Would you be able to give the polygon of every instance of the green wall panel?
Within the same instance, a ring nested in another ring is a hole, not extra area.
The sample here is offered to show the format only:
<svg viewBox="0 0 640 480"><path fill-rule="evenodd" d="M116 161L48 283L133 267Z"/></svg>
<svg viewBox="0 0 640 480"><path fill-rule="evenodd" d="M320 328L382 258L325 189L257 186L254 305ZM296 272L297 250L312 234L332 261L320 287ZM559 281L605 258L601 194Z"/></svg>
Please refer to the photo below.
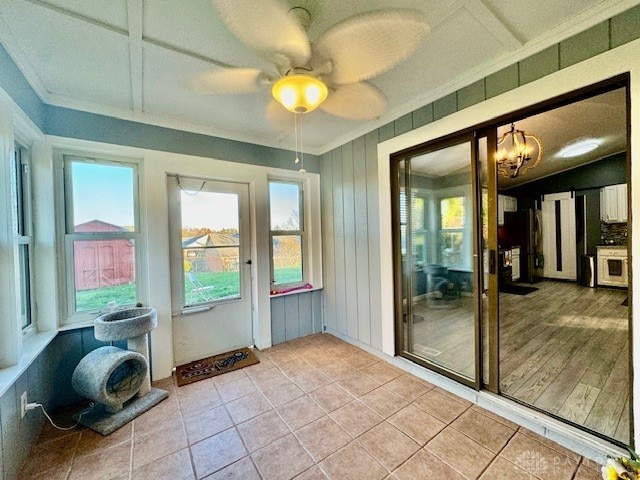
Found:
<svg viewBox="0 0 640 480"><path fill-rule="evenodd" d="M519 87L519 75L518 64L514 64L491 75L487 76L485 80L486 84L486 98L488 99Z"/></svg>
<svg viewBox="0 0 640 480"><path fill-rule="evenodd" d="M433 104L430 103L418 109L413 111L413 128L415 129L427 124L431 123L434 119L433 114Z"/></svg>
<svg viewBox="0 0 640 480"><path fill-rule="evenodd" d="M385 141L394 137L395 135L395 126L394 122L391 122L383 126L378 128L380 142Z"/></svg>
<svg viewBox="0 0 640 480"><path fill-rule="evenodd" d="M460 110L464 109L481 102L485 100L485 83L484 79L482 79L457 91L457 109Z"/></svg>
<svg viewBox="0 0 640 480"><path fill-rule="evenodd" d="M519 65L520 86L536 80L559 70L559 45L556 44L548 48L521 61Z"/></svg>
<svg viewBox="0 0 640 480"><path fill-rule="evenodd" d="M437 100L433 104L433 108L434 120L437 120L453 113L457 111L457 97L455 92Z"/></svg>
<svg viewBox="0 0 640 480"><path fill-rule="evenodd" d="M560 67L565 68L590 58L600 53L607 51L609 47L609 21L605 21L560 43Z"/></svg>
<svg viewBox="0 0 640 480"><path fill-rule="evenodd" d="M612 18L610 22L611 48L614 48L630 41L640 38L640 5L637 6L618 15Z"/></svg>
<svg viewBox="0 0 640 480"><path fill-rule="evenodd" d="M413 128L413 122L412 115L413 114L409 113L399 118L394 121L395 136L398 136L409 131Z"/></svg>

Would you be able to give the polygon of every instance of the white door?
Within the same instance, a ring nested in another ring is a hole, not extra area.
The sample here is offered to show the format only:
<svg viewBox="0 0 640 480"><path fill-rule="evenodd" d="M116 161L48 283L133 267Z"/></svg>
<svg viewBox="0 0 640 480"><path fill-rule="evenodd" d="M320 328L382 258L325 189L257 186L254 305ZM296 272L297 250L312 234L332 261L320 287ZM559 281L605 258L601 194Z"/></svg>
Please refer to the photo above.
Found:
<svg viewBox="0 0 640 480"><path fill-rule="evenodd" d="M170 176L168 180L170 227L174 363L178 365L253 344L252 335L252 317L250 244L249 193L247 184L232 183L201 179Z"/></svg>
<svg viewBox="0 0 640 480"><path fill-rule="evenodd" d="M577 280L576 243L576 227L575 198L568 192L549 195L545 195L542 204L542 220L544 267L544 277L560 279Z"/></svg>

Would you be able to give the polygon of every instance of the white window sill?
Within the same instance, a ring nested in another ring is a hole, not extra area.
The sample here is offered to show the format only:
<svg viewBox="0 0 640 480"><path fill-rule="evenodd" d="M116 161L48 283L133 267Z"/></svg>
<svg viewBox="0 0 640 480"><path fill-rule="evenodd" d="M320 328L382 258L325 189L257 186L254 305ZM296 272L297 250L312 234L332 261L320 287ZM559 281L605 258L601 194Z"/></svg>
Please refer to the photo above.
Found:
<svg viewBox="0 0 640 480"><path fill-rule="evenodd" d="M27 369L53 339L57 336L57 331L50 331L46 332L41 332L32 334L24 338L22 355L19 364L0 369L0 396L2 396Z"/></svg>
<svg viewBox="0 0 640 480"><path fill-rule="evenodd" d="M58 329L58 331L66 331L84 328L91 327L95 326L94 325L94 320L90 320L88 321L84 321L73 323L69 323L61 325Z"/></svg>

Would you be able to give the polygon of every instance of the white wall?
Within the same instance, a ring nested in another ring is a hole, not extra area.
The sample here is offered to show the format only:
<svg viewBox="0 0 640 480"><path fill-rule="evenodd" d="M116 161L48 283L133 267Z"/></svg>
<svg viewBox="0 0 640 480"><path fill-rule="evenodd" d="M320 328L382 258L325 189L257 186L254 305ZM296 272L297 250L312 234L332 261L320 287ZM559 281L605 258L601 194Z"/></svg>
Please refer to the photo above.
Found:
<svg viewBox="0 0 640 480"><path fill-rule="evenodd" d="M310 242L315 245L310 281L317 288L322 287L321 249L317 248L320 243L319 186L319 175L223 161L207 158L134 148L49 136L50 147L89 153L96 155L102 154L142 159L141 190L141 221L143 236L146 240L147 298L145 302L158 310L158 327L151 335L153 379L169 377L174 366L173 353L173 324L171 314L171 291L169 261L169 238L167 184L166 177L168 173L247 183L250 191L251 229L255 233L251 247L254 309L253 328L256 345L261 349L271 346L270 283L268 201L268 177L288 178L305 181L305 189L311 201L305 202Z"/></svg>

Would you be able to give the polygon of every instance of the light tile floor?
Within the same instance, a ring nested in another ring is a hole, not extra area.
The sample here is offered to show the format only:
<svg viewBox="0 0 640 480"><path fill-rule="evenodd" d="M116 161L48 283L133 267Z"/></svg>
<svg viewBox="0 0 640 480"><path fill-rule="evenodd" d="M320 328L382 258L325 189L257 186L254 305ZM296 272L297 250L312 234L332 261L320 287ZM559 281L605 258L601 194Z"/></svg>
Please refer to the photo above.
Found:
<svg viewBox="0 0 640 480"><path fill-rule="evenodd" d="M89 430L58 432L46 424L24 467L21 478L44 479L120 480L141 479L292 479L395 479L538 479L542 480L599 479L598 466L563 447L442 390L328 334L317 334L282 344L258 353L260 364L178 388L170 378L155 384L170 391L170 398L106 438Z"/></svg>

